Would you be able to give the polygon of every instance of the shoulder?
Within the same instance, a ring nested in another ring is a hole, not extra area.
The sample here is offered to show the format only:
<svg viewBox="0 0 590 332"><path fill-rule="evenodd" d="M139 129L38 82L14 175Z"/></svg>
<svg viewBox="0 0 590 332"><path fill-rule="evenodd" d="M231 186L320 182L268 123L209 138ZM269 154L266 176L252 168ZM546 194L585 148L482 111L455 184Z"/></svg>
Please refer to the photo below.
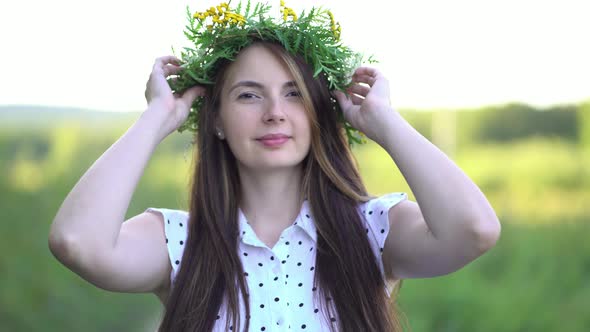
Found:
<svg viewBox="0 0 590 332"><path fill-rule="evenodd" d="M364 223L369 243L377 260L378 266L384 278L388 279L385 271L389 268L383 264L384 247L386 246L386 241L390 232L389 214L393 207L403 205L399 203L407 200L408 196L405 192L394 192L375 197L358 205L358 211L361 216ZM395 285L395 280L386 280L386 284L385 288L387 296L389 297Z"/></svg>
<svg viewBox="0 0 590 332"><path fill-rule="evenodd" d="M407 194L403 192L394 192L375 197L365 202L359 204L357 209L363 218L368 224L369 228L382 234L387 234L389 229L389 220L390 210L395 206L404 201L408 198Z"/></svg>
<svg viewBox="0 0 590 332"><path fill-rule="evenodd" d="M359 204L357 208L366 224L367 232L376 237L381 249L390 228L389 217L391 208L397 205L401 202L407 200L408 197L406 193L402 192L396 192L378 196Z"/></svg>
<svg viewBox="0 0 590 332"><path fill-rule="evenodd" d="M365 202L359 204L358 209L365 215L367 219L378 219L380 216L387 215L390 208L407 199L408 197L406 193L402 192L394 192L375 197Z"/></svg>
<svg viewBox="0 0 590 332"><path fill-rule="evenodd" d="M386 238L389 232L390 225L389 220L389 213L390 209L399 203L407 199L407 194L402 192L394 192L375 197L365 202L359 204L357 208L366 224L366 230L371 239L379 245L378 249L381 253Z"/></svg>
<svg viewBox="0 0 590 332"><path fill-rule="evenodd" d="M184 222L185 224L188 220L189 213L187 211L178 209L160 208L150 207L145 210L145 212L150 212L158 214L162 216L164 220L165 224L172 224L175 222L179 223ZM180 226L178 227L183 227L184 225Z"/></svg>
<svg viewBox="0 0 590 332"><path fill-rule="evenodd" d="M180 267L184 250L188 236L188 229L189 215L188 211L175 209L149 207L144 211L161 215L164 226L166 241L170 262L172 269L170 279L173 281Z"/></svg>

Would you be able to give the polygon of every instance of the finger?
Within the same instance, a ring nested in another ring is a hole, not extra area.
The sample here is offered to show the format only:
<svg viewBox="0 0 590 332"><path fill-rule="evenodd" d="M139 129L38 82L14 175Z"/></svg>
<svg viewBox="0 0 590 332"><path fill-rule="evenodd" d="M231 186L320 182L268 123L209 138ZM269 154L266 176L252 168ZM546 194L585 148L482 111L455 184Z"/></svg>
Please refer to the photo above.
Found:
<svg viewBox="0 0 590 332"><path fill-rule="evenodd" d="M377 79L377 78L372 76L359 74L360 75L355 75L357 74L353 75L352 81L358 83L364 83L370 85L368 86L373 86Z"/></svg>
<svg viewBox="0 0 590 332"><path fill-rule="evenodd" d="M181 72L183 69L182 67L173 65L172 64L168 64L163 67L163 75L166 77L170 75L175 75Z"/></svg>
<svg viewBox="0 0 590 332"><path fill-rule="evenodd" d="M347 95L341 91L336 90L332 92L332 94L340 105L342 107L340 108L345 108L351 105L352 104L350 100Z"/></svg>
<svg viewBox="0 0 590 332"><path fill-rule="evenodd" d="M163 66L170 63L176 64L180 64L181 62L182 61L175 56L169 55L167 56L165 56L156 58L154 65L155 66Z"/></svg>
<svg viewBox="0 0 590 332"><path fill-rule="evenodd" d="M370 89L370 87L364 84L353 84L346 90L351 93L352 93L365 97L369 93Z"/></svg>
<svg viewBox="0 0 590 332"><path fill-rule="evenodd" d="M381 79L385 79L384 78L380 71L375 68L369 67L360 67L355 70L355 71L352 78L353 81L362 82L369 84L371 87L377 80Z"/></svg>
<svg viewBox="0 0 590 332"><path fill-rule="evenodd" d="M181 98L185 104L190 106L198 96L205 96L206 89L204 87L200 86L194 86L183 92Z"/></svg>
<svg viewBox="0 0 590 332"><path fill-rule="evenodd" d="M354 105L361 105L365 99L362 97L358 95L354 94L349 94L351 100Z"/></svg>
<svg viewBox="0 0 590 332"><path fill-rule="evenodd" d="M164 69L166 65L171 64L176 65L180 65L180 60L177 58L173 56L164 56L166 57L161 57L156 59L154 64L152 68L152 73L159 74L165 74Z"/></svg>
<svg viewBox="0 0 590 332"><path fill-rule="evenodd" d="M376 68L363 66L356 69L354 74L357 75L363 75L375 77L380 75L379 71Z"/></svg>

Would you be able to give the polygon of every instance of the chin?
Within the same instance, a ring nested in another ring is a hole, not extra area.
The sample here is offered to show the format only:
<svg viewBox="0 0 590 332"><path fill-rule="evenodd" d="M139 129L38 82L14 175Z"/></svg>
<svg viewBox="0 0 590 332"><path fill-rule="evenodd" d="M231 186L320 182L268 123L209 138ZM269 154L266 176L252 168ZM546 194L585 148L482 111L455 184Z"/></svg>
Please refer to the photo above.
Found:
<svg viewBox="0 0 590 332"><path fill-rule="evenodd" d="M242 162L242 164L247 167L259 171L261 170L268 171L300 167L302 163L306 156L294 156L292 152L283 154L279 153L262 155L251 154L249 159Z"/></svg>
<svg viewBox="0 0 590 332"><path fill-rule="evenodd" d="M235 151L234 155L240 164L245 168L258 171L269 171L289 168L300 167L303 162L310 151L310 149L290 144L274 149L262 148L259 146L246 146L238 151Z"/></svg>
<svg viewBox="0 0 590 332"><path fill-rule="evenodd" d="M270 171L277 170L281 170L300 167L303 161L298 159L296 160L284 160L279 158L271 160L259 160L256 162L255 169L260 170Z"/></svg>

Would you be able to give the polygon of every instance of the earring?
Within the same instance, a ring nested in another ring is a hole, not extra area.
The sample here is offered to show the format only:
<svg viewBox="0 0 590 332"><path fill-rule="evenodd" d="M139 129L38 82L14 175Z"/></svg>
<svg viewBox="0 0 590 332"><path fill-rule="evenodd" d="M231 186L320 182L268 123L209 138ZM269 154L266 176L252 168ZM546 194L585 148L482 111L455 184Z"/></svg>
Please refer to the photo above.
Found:
<svg viewBox="0 0 590 332"><path fill-rule="evenodd" d="M223 136L223 134L219 129L217 132L217 136L221 139L225 138Z"/></svg>

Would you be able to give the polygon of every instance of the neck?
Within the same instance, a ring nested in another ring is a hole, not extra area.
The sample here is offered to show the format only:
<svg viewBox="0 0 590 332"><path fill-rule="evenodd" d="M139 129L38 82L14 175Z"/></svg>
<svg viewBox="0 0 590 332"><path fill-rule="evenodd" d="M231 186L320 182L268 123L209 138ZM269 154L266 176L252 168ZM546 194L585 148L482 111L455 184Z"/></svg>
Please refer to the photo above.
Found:
<svg viewBox="0 0 590 332"><path fill-rule="evenodd" d="M275 230L279 231L286 228L294 221L300 210L302 201L301 185L302 179L302 167L297 167L280 169L271 171L256 172L239 167L239 171L241 186L241 198L240 207L245 215L250 224L254 229Z"/></svg>

